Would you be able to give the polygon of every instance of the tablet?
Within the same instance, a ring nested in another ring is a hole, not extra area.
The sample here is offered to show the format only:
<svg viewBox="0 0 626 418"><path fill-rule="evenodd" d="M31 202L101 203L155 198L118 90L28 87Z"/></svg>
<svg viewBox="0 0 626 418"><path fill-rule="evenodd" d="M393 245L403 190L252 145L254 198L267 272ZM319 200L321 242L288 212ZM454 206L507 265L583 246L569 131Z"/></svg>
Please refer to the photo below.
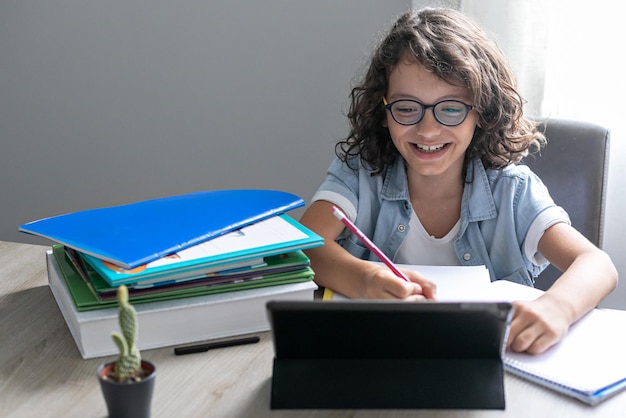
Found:
<svg viewBox="0 0 626 418"><path fill-rule="evenodd" d="M340 301L271 301L266 304L272 335L275 355L273 367L271 408L429 408L504 409L504 399L502 358L512 310L510 302L416 302L357 300Z"/></svg>

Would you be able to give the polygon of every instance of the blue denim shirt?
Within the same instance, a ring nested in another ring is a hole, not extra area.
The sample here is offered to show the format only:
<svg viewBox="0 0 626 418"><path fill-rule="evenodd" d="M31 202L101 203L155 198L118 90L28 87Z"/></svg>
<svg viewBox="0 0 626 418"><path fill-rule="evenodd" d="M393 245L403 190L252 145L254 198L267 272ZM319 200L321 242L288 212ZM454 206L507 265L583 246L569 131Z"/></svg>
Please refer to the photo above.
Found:
<svg viewBox="0 0 626 418"><path fill-rule="evenodd" d="M461 265L484 265L489 269L491 281L504 279L532 286L535 278L548 264L535 265L524 255L524 240L533 221L542 211L553 210L569 224L568 216L556 206L542 181L526 166L511 165L501 170L485 169L480 159L469 163L467 177L462 199L460 232L455 241L455 251ZM350 160L348 165L335 158L328 169L327 176L312 200L327 200L341 207L349 218L389 257L393 260L409 229L409 220L413 210L409 199L407 178L403 159L399 157L394 164L386 168L382 174L374 176L357 158ZM354 256L364 259L378 260L372 253L351 234L345 232L336 241Z"/></svg>

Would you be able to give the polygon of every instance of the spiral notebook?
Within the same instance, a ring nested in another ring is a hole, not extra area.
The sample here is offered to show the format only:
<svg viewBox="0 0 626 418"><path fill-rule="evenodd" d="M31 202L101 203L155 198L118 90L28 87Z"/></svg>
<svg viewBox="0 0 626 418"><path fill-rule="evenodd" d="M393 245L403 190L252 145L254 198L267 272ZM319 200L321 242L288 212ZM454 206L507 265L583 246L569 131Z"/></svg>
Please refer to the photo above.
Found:
<svg viewBox="0 0 626 418"><path fill-rule="evenodd" d="M626 311L594 309L571 327L564 339L559 343L540 355L506 352L504 359L504 367L506 371L579 400L587 404L594 405L626 389ZM541 291L511 282L499 281L492 283L493 299L534 299Z"/></svg>

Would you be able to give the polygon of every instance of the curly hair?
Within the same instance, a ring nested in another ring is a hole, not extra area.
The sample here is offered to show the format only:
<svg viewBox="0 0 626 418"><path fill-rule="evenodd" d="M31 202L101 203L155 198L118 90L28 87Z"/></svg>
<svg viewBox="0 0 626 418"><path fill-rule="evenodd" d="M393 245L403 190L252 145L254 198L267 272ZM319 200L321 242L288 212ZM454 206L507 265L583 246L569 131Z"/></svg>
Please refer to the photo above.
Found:
<svg viewBox="0 0 626 418"><path fill-rule="evenodd" d="M449 84L467 88L472 98L479 122L465 156L463 174L470 160L480 158L487 168L502 168L512 163L518 163L528 152L539 150L545 143L545 137L536 129L538 124L522 115L523 100L517 89L516 80L502 52L479 26L459 11L445 8L425 8L420 10L404 13L395 23L373 53L369 67L360 83L352 89L350 96L351 102L347 116L350 122L350 132L347 138L336 143L335 153L345 162L358 155L377 175L400 154L392 142L388 129L382 125L387 115L382 101L388 87L389 74L401 60L414 60Z"/></svg>

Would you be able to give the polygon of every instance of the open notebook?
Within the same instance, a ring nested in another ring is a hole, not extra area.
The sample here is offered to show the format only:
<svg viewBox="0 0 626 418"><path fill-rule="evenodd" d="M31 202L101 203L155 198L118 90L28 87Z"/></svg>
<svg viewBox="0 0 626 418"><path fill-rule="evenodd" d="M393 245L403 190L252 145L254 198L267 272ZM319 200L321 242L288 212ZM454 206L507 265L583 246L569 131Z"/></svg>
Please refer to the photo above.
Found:
<svg viewBox="0 0 626 418"><path fill-rule="evenodd" d="M577 399L587 404L594 405L626 389L626 311L595 309L571 326L566 337L559 343L545 352L537 356L521 353L506 352L504 360L505 369L509 372ZM541 294L541 291L506 281L499 281L492 284L494 298L506 300L521 299L529 300Z"/></svg>

